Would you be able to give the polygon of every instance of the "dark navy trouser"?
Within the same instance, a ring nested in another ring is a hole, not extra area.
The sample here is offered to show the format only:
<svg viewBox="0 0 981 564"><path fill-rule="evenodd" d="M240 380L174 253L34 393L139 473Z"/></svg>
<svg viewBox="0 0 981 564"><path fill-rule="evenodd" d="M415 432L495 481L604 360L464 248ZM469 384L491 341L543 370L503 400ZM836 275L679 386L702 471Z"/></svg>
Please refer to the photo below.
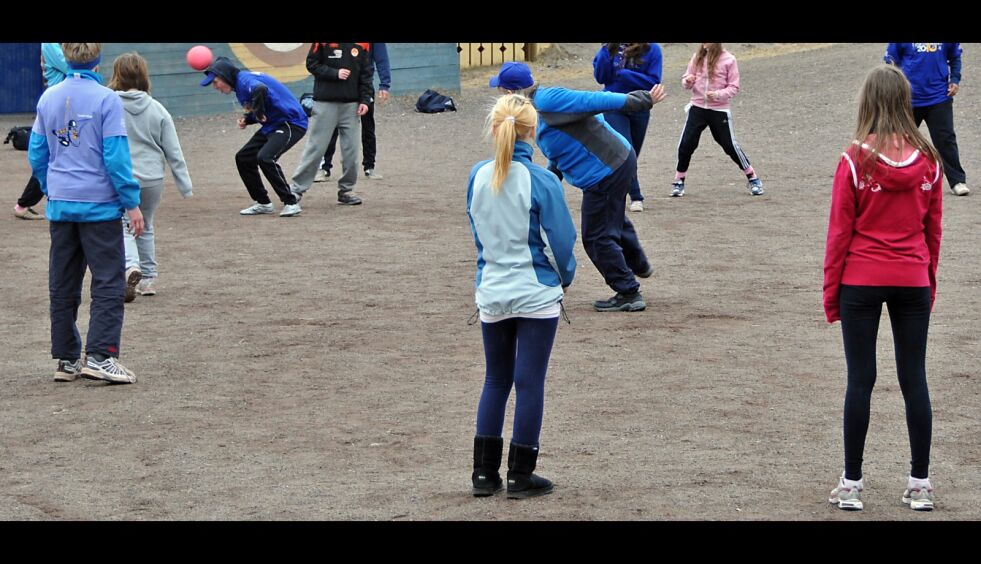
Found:
<svg viewBox="0 0 981 564"><path fill-rule="evenodd" d="M117 219L103 222L71 222L49 221L51 244L49 256L49 281L52 357L56 359L75 360L80 358L81 340L76 324L86 266L92 273L90 315L86 346L86 353L118 357L124 316L125 260L122 222Z"/></svg>
<svg viewBox="0 0 981 564"><path fill-rule="evenodd" d="M625 162L610 175L595 185L583 191L581 214L581 224L583 245L587 254L594 265L603 276L606 283L618 293L628 294L638 290L640 286L635 277L635 273L642 273L651 268L631 221L625 215L625 200L627 192L636 173L636 155L631 151Z"/></svg>
<svg viewBox="0 0 981 564"><path fill-rule="evenodd" d="M847 385L844 408L845 477L855 481L861 478L864 447L869 423L871 397L876 378L876 342L883 301L887 304L893 333L898 379L905 403L907 424L911 450L911 477L924 479L929 477L928 472L932 430L932 414L925 368L926 348L931 305L931 287L842 286L840 293L841 324L847 368Z"/></svg>
<svg viewBox="0 0 981 564"><path fill-rule="evenodd" d="M543 416L545 377L558 323L558 317L549 319L513 318L493 323L481 323L482 328L486 368L485 381L478 408L476 432L477 436L502 437L507 402L512 385L516 391L515 412L511 442L531 446L538 446Z"/></svg>
<svg viewBox="0 0 981 564"><path fill-rule="evenodd" d="M630 142L638 159L643 146L650 119L650 109L634 112L625 112L613 111L604 113L604 118L613 128ZM644 201L641 191L636 173L631 182L629 193L631 201Z"/></svg>

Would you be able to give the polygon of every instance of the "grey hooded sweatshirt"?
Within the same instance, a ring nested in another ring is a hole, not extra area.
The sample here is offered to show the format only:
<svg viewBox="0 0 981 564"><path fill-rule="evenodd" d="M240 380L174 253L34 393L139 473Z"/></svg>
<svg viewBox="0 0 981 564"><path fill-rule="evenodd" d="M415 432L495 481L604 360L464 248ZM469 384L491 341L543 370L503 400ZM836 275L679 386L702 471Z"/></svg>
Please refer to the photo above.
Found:
<svg viewBox="0 0 981 564"><path fill-rule="evenodd" d="M165 173L164 158L169 163L178 188L184 198L192 197L192 184L182 152L172 117L162 105L144 91L116 91L123 103L126 114L126 126L134 175L141 185L149 185L162 183Z"/></svg>

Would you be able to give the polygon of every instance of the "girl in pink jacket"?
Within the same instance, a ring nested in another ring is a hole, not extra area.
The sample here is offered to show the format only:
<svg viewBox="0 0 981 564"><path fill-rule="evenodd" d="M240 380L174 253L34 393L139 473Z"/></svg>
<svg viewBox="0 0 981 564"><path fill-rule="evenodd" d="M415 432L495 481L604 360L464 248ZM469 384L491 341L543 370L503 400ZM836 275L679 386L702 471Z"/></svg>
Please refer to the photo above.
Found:
<svg viewBox="0 0 981 564"><path fill-rule="evenodd" d="M710 130L714 139L747 176L750 193L755 196L763 194L763 185L736 139L732 123L730 100L739 90L739 73L735 57L723 48L721 43L702 43L699 49L693 56L682 78L682 87L692 91L691 101L686 108L687 120L678 145L678 162L671 197L684 196L685 180L691 157L698 145L701 134L707 126Z"/></svg>

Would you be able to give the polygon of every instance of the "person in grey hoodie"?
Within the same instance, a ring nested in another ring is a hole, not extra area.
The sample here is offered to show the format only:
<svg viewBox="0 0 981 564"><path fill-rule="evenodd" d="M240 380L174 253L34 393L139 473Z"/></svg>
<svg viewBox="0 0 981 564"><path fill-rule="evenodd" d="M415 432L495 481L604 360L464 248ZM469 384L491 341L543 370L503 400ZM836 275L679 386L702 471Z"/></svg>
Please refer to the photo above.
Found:
<svg viewBox="0 0 981 564"><path fill-rule="evenodd" d="M113 67L113 74L108 86L119 94L123 102L134 176L141 185L141 207L145 220L145 228L141 237L135 239L127 225L124 231L127 275L126 302L132 302L137 293L147 296L156 294L155 282L158 276L154 236L154 213L162 198L165 170L164 159L170 165L177 187L183 198L193 197L192 184L182 152L172 117L166 109L149 95L150 87L149 73L146 61L138 53L126 53L116 58ZM141 276L130 276L137 271Z"/></svg>

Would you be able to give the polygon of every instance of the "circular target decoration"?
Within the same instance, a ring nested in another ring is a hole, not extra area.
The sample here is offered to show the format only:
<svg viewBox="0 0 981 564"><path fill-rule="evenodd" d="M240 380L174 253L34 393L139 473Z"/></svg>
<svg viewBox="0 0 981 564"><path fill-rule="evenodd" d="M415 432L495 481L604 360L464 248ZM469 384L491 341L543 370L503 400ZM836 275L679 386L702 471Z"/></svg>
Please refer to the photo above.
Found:
<svg viewBox="0 0 981 564"><path fill-rule="evenodd" d="M270 75L282 82L293 82L306 79L311 76L306 68L306 57L310 47L311 43L229 43L230 48L244 67L252 71L259 71Z"/></svg>

